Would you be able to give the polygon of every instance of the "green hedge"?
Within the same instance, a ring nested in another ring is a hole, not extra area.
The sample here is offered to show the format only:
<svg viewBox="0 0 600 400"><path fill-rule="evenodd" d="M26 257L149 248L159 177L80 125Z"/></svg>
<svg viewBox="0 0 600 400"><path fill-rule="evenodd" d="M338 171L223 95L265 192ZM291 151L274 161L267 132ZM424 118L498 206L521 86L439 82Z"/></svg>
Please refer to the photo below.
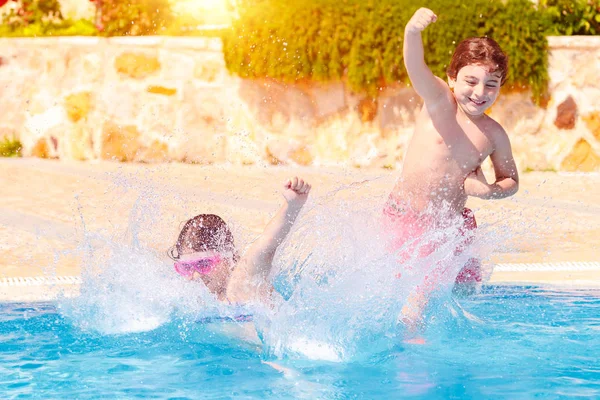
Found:
<svg viewBox="0 0 600 400"><path fill-rule="evenodd" d="M546 33L549 35L600 35L600 0L539 0L539 6L544 15L547 25Z"/></svg>
<svg viewBox="0 0 600 400"><path fill-rule="evenodd" d="M239 6L239 17L224 36L224 55L228 70L244 78L271 78L286 82L296 82L306 79L322 81L346 78L352 90L374 96L381 87L397 81L408 82L408 77L403 65L402 48L404 26L416 9L423 6L430 8L439 15L438 21L425 31L423 37L426 50L426 61L436 75L445 78L445 71L457 42L471 36L489 36L497 40L510 57L510 69L507 81L507 87L521 89L531 88L536 98L540 98L547 90L547 42L545 38L546 21L530 0L509 0L505 1L471 0L467 3L448 0L310 0L285 4L280 0L247 0Z"/></svg>
<svg viewBox="0 0 600 400"><path fill-rule="evenodd" d="M161 33L166 27L173 22L173 15L171 7L171 0L103 0L96 3L96 7L99 25L100 34L104 36L130 36L153 35Z"/></svg>
<svg viewBox="0 0 600 400"><path fill-rule="evenodd" d="M71 20L67 19L56 22L49 23L45 22L39 22L26 25L13 27L7 24L0 25L0 37L39 37L62 36L94 36L98 35L98 31L92 22L87 20Z"/></svg>
<svg viewBox="0 0 600 400"><path fill-rule="evenodd" d="M21 157L22 145L20 141L14 138L4 137L0 142L0 157Z"/></svg>
<svg viewBox="0 0 600 400"><path fill-rule="evenodd" d="M65 19L62 13L59 0L29 0L19 2L16 8L11 8L7 13L6 8L0 10L4 12L1 18L0 33L0 37L32 37L63 36L92 36L97 34L98 32L92 22L87 20L77 20Z"/></svg>

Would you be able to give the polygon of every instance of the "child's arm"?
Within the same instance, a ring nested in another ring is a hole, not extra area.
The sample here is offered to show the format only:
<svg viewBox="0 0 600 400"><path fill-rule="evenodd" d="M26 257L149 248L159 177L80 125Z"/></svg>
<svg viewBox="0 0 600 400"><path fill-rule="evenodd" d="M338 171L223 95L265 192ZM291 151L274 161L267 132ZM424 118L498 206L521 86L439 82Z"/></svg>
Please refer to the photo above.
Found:
<svg viewBox="0 0 600 400"><path fill-rule="evenodd" d="M430 10L426 8L419 8L412 17L405 28L405 32L403 48L404 63L413 86L418 95L424 99L425 103L431 104L445 97L441 96L449 90L445 82L434 75L426 64L424 58L424 52L421 32L429 25L437 20L437 16Z"/></svg>
<svg viewBox="0 0 600 400"><path fill-rule="evenodd" d="M286 237L307 199L311 186L303 180L296 177L287 181L284 186L283 195L286 201L268 224L260 237L256 240L238 263L231 276L228 284L227 295L229 300L235 302L244 302L260 297L268 296L272 289L265 281L270 272L276 250Z"/></svg>
<svg viewBox="0 0 600 400"><path fill-rule="evenodd" d="M495 182L492 184L488 184L483 173L479 167L467 177L464 184L465 192L467 195L477 197L484 199L500 199L514 195L518 191L519 181L517 168L513 156L509 138L505 131L500 127L495 139L495 149L490 156L494 168L495 176Z"/></svg>

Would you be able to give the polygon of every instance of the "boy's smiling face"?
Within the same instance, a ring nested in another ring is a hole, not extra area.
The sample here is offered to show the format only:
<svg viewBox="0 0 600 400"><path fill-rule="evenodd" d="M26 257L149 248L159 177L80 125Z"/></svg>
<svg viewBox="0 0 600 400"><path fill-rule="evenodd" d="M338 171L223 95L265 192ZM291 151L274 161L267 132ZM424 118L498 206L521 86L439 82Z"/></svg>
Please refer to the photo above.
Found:
<svg viewBox="0 0 600 400"><path fill-rule="evenodd" d="M453 89L456 100L461 109L466 113L472 116L478 116L483 115L486 110L489 109L498 97L501 83L501 77L499 72L490 72L486 66L477 64L471 64L463 67L459 70L456 79L449 78L449 85Z"/></svg>

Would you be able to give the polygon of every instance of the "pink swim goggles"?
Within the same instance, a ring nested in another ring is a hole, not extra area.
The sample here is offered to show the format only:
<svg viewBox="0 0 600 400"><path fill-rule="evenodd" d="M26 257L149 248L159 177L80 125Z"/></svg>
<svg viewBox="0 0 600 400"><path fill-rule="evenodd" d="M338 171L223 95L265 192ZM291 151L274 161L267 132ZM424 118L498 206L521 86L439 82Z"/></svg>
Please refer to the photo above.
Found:
<svg viewBox="0 0 600 400"><path fill-rule="evenodd" d="M221 256L219 254L215 254L215 255L207 257L201 257L201 258L183 261L179 261L174 264L175 271L179 274L185 277L189 277L193 275L194 272L204 275L211 273L222 260Z"/></svg>

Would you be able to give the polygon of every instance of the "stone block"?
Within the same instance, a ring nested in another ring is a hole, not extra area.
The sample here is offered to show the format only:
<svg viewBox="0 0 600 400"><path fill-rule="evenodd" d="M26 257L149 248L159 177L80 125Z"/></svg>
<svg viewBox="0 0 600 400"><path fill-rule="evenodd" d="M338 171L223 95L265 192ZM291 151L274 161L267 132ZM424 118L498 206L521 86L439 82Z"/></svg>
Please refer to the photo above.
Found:
<svg viewBox="0 0 600 400"><path fill-rule="evenodd" d="M292 163L305 166L313 163L314 157L309 150L308 146L304 143L299 142L285 137L281 137L270 140L265 147L265 152L267 161L274 165L288 164Z"/></svg>
<svg viewBox="0 0 600 400"><path fill-rule="evenodd" d="M267 145L265 148L265 158L267 162L271 165L285 165L285 162L284 162L276 157L275 155L271 153L271 151Z"/></svg>
<svg viewBox="0 0 600 400"><path fill-rule="evenodd" d="M135 161L151 163L157 163L166 162L170 161L169 152L169 148L167 144L158 140L154 140L149 146L138 151L135 157Z"/></svg>
<svg viewBox="0 0 600 400"><path fill-rule="evenodd" d="M194 131L196 132L176 132L177 136L173 138L169 154L170 159L188 163L201 164L208 164L221 163L227 161L227 141L225 136L221 134L217 134L210 132Z"/></svg>
<svg viewBox="0 0 600 400"><path fill-rule="evenodd" d="M96 107L102 115L113 121L118 121L123 124L134 124L142 109L145 105L143 101L150 97L159 97L149 95L143 89L124 82L119 82L109 81L104 85L99 87L95 94L96 100L95 99Z"/></svg>
<svg viewBox="0 0 600 400"><path fill-rule="evenodd" d="M65 109L68 117L71 122L77 122L82 119L86 118L91 109L92 105L92 94L89 92L81 92L77 93L74 93L66 97L64 103Z"/></svg>
<svg viewBox="0 0 600 400"><path fill-rule="evenodd" d="M161 60L162 77L174 81L188 82L193 80L194 69L196 65L196 59L203 55L192 51L183 51L176 49L167 49L161 48L159 51L160 60Z"/></svg>
<svg viewBox="0 0 600 400"><path fill-rule="evenodd" d="M358 104L357 110L359 114L360 118L363 123L372 121L376 118L377 114L378 106L378 102L376 98L367 97L360 100Z"/></svg>
<svg viewBox="0 0 600 400"><path fill-rule="evenodd" d="M180 104L176 96L163 96L142 92L139 95L137 100L140 108L136 116L135 123L144 133L145 137L160 138L166 136L171 136L178 127L178 116L180 112ZM150 140L145 141L150 143Z"/></svg>
<svg viewBox="0 0 600 400"><path fill-rule="evenodd" d="M227 137L226 160L227 162L238 165L252 165L262 162L261 154L259 154L258 148L255 142L251 140L248 135L238 134Z"/></svg>
<svg viewBox="0 0 600 400"><path fill-rule="evenodd" d="M81 120L75 123L65 121L48 129L44 134L44 137L49 138L50 143L52 144L53 154L56 154L60 159L71 160L86 160L94 157L92 138L92 129L86 120Z"/></svg>
<svg viewBox="0 0 600 400"><path fill-rule="evenodd" d="M309 136L316 122L314 105L310 95L297 85L288 85L269 80L241 80L238 95L245 104L253 117L256 125L273 132L289 134L288 130L291 128L297 132L302 132L302 136Z"/></svg>
<svg viewBox="0 0 600 400"><path fill-rule="evenodd" d="M227 121L232 118L235 119L240 111L228 106L227 101L234 95L222 90L208 90L197 87L193 85L183 88L183 100L177 108L180 116L178 125L183 131L190 132L202 132L225 133L227 130Z"/></svg>
<svg viewBox="0 0 600 400"><path fill-rule="evenodd" d="M350 138L360 134L361 126L361 122L356 112L349 111L334 118L329 119L316 127L312 140L306 143L311 146L311 148L315 157L315 161L321 164L339 164L347 162L350 153L352 149Z"/></svg>
<svg viewBox="0 0 600 400"><path fill-rule="evenodd" d="M570 75L570 79L574 86L578 88L583 88L587 86L600 86L598 76L598 72L600 69L600 55L598 51L581 52L574 61L574 63L568 66L568 70L573 71Z"/></svg>
<svg viewBox="0 0 600 400"><path fill-rule="evenodd" d="M518 163L518 168L522 171L552 171L553 169L551 164L546 155L539 151L534 150L530 152L523 152L519 158Z"/></svg>
<svg viewBox="0 0 600 400"><path fill-rule="evenodd" d="M67 142L63 144L67 149L67 154L70 159L77 160L85 160L93 158L93 144L91 127L83 120L71 126L65 138Z"/></svg>
<svg viewBox="0 0 600 400"><path fill-rule="evenodd" d="M562 103L558 105L556 118L553 124L560 129L569 130L574 128L577 116L577 105L573 97L569 95Z"/></svg>
<svg viewBox="0 0 600 400"><path fill-rule="evenodd" d="M134 79L142 79L152 75L161 69L161 65L157 57L141 53L126 52L116 57L114 64L116 71L124 75Z"/></svg>
<svg viewBox="0 0 600 400"><path fill-rule="evenodd" d="M320 82L316 82L306 86L305 90L310 94L315 110L315 117L321 119L334 115L339 112L347 109L345 87L343 82L334 82L328 83Z"/></svg>
<svg viewBox="0 0 600 400"><path fill-rule="evenodd" d="M103 51L99 50L103 47L73 47L68 52L69 61L67 65L65 74L60 81L61 88L66 91L70 91L77 87L83 87L87 88L91 85L102 85L104 77L106 73L106 67L104 59L106 56Z"/></svg>
<svg viewBox="0 0 600 400"><path fill-rule="evenodd" d="M524 134L526 135L539 133L546 112L542 109L534 104L530 97L530 93L512 93L502 96L497 100L490 115L494 119L501 124L504 129L511 135L517 135Z"/></svg>
<svg viewBox="0 0 600 400"><path fill-rule="evenodd" d="M312 164L314 157L306 146L300 146L293 150L289 155L290 159L294 162L299 165L307 166Z"/></svg>
<svg viewBox="0 0 600 400"><path fill-rule="evenodd" d="M50 147L46 138L39 138L31 150L30 155L34 157L43 158L49 158L51 153Z"/></svg>
<svg viewBox="0 0 600 400"><path fill-rule="evenodd" d="M48 157L52 157L56 155L55 151L58 146L58 138L62 139L62 135L65 130L59 128L70 125L64 108L58 105L48 109L44 112L39 114L29 116L21 128L22 131L21 140L27 152L35 147L40 138L48 139L55 135L53 146L48 143L46 148L48 153ZM57 137L57 132L61 133Z"/></svg>
<svg viewBox="0 0 600 400"><path fill-rule="evenodd" d="M600 170L600 158L594 151L591 146L586 140L582 138L577 141L569 154L565 157L561 163L561 170L568 171L575 171L588 172Z"/></svg>
<svg viewBox="0 0 600 400"><path fill-rule="evenodd" d="M194 68L193 74L194 78L202 81L211 83L217 81L218 77L225 72L225 68L223 64L215 60L202 60L197 62Z"/></svg>
<svg viewBox="0 0 600 400"><path fill-rule="evenodd" d="M150 86L146 89L148 93L157 94L167 96L173 96L177 93L177 89L173 88L170 88L162 86Z"/></svg>
<svg viewBox="0 0 600 400"><path fill-rule="evenodd" d="M582 117L582 119L586 124L586 125L596 140L600 141L600 109L599 111L593 112Z"/></svg>
<svg viewBox="0 0 600 400"><path fill-rule="evenodd" d="M413 126L422 106L422 100L413 89L401 86L389 87L384 90L378 100L378 108L377 112L379 124L382 130L393 130L397 127L402 127Z"/></svg>
<svg viewBox="0 0 600 400"><path fill-rule="evenodd" d="M139 141L140 133L135 126L120 126L112 122L106 122L103 127L101 132L100 155L101 159L124 161L131 161L135 159L137 153L141 148Z"/></svg>

